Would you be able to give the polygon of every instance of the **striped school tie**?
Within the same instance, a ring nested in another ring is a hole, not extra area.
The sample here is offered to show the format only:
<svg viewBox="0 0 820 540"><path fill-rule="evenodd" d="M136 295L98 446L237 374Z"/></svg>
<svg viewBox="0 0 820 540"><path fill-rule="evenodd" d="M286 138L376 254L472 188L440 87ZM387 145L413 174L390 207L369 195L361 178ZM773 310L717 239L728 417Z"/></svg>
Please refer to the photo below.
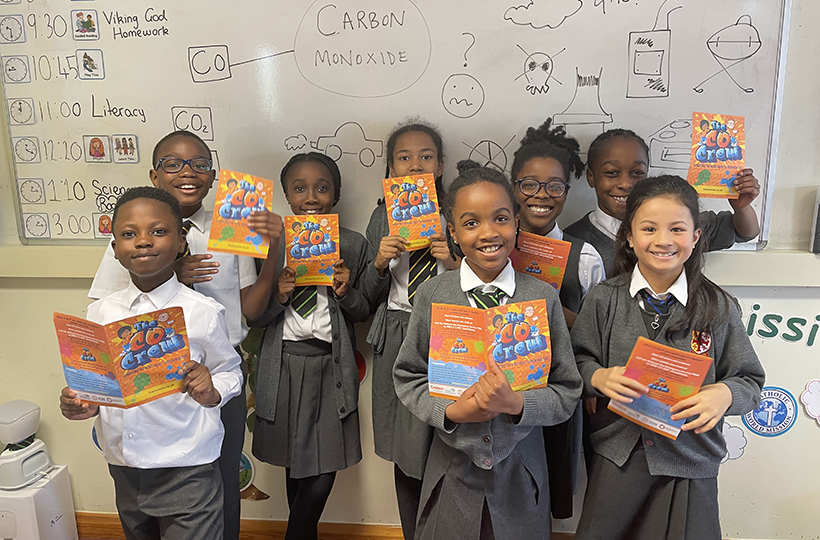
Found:
<svg viewBox="0 0 820 540"><path fill-rule="evenodd" d="M645 288L640 293L644 301L647 311L653 311L659 315L666 315L669 311L670 308L676 301L675 297L671 294L667 294L664 300L660 300L651 295Z"/></svg>
<svg viewBox="0 0 820 540"><path fill-rule="evenodd" d="M483 290L485 286L479 286L469 291L470 295L476 303L476 307L483 309L499 306L506 293L500 289L492 286L492 290L486 292Z"/></svg>
<svg viewBox="0 0 820 540"><path fill-rule="evenodd" d="M190 245L187 239L187 236L190 230L193 225L193 222L189 220L184 220L182 226L182 231L185 236L186 234L186 241L184 251L180 254L177 255L177 259L183 258L191 255Z"/></svg>
<svg viewBox="0 0 820 540"><path fill-rule="evenodd" d="M291 301L291 305L294 309L302 318L306 318L315 310L317 303L317 286L301 286L295 288Z"/></svg>
<svg viewBox="0 0 820 540"><path fill-rule="evenodd" d="M427 280L435 275L437 266L435 258L430 251L430 247L425 248L410 252L409 257L410 265L408 283L408 299L411 305L414 303L414 296L419 286Z"/></svg>

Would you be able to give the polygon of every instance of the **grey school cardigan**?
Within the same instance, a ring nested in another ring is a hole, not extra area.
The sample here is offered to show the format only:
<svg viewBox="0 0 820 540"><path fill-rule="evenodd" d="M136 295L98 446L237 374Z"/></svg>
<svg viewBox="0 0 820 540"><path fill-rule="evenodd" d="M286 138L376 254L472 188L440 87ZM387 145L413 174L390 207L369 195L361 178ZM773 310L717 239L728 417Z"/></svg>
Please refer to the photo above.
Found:
<svg viewBox="0 0 820 540"><path fill-rule="evenodd" d="M716 476L726 448L722 432L722 420L712 430L699 435L691 431L681 432L676 441L658 435L606 410L606 405L599 398L597 411L590 421L594 427L591 436L594 451L619 466L623 466L638 441L642 437L649 472L653 475L692 478L708 478ZM624 274L599 284L588 294L571 333L578 368L584 381L584 397L604 397L591 386L592 375L597 369L625 365L638 336L649 338L638 301L629 296L629 274ZM732 403L725 415L743 415L758 405L765 377L763 369L745 331L738 309L733 302L727 301L720 309L715 326L711 329L712 345L707 354L714 360L704 381L703 386L720 382L726 384L732 392ZM668 340L662 327L655 341L682 350L691 352L692 331ZM666 326L670 326L682 319L685 308L678 303L672 306Z"/></svg>
<svg viewBox="0 0 820 540"><path fill-rule="evenodd" d="M555 425L566 420L573 414L581 392L581 380L573 360L570 339L557 293L552 287L532 277L515 272L516 290L509 303L545 298L547 303L552 361L547 387L523 392L524 404L522 415L518 420L504 413L488 422L457 424L445 419L445 409L454 401L429 395L427 369L430 333L431 307L433 301L457 305L470 306L467 297L460 287L460 271L443 273L418 287L407 333L394 367L394 382L398 396L407 408L423 421L437 428L437 434L445 444L467 455L477 467L488 469L509 456L518 442L527 437L535 426Z"/></svg>
<svg viewBox="0 0 820 540"><path fill-rule="evenodd" d="M365 321L370 316L370 305L358 288L362 271L367 264L366 255L367 243L362 234L340 227L339 253L350 273L350 285L344 298L338 301L332 291L328 291L328 306L331 322L333 369L337 389L335 393L336 407L340 419L357 409L359 384L358 372L355 362L355 336L352 323ZM272 422L275 418L281 368L285 306L279 303L274 292L264 313L257 319L248 323L252 327L268 327L260 348L256 384L256 415ZM276 280L284 265L284 242L280 242Z"/></svg>

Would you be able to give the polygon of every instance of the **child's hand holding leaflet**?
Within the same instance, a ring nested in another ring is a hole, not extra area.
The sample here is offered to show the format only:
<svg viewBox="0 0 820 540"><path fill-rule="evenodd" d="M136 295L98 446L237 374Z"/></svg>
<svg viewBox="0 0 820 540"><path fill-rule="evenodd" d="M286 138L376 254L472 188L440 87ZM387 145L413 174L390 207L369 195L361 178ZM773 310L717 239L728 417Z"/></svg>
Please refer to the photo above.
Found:
<svg viewBox="0 0 820 540"><path fill-rule="evenodd" d="M698 415L697 419L684 424L681 429L685 431L694 430L696 434L702 434L714 428L732 404L732 394L728 386L722 383L718 383L702 387L699 393L672 406L670 410L673 414L672 420L677 421Z"/></svg>
<svg viewBox="0 0 820 540"><path fill-rule="evenodd" d="M494 360L490 357L487 362L489 368L485 374L480 377L478 382L473 386L476 388L475 397L477 405L486 412L498 414L505 413L513 416L520 415L523 410L524 400L521 394L513 390L506 375L500 369Z"/></svg>

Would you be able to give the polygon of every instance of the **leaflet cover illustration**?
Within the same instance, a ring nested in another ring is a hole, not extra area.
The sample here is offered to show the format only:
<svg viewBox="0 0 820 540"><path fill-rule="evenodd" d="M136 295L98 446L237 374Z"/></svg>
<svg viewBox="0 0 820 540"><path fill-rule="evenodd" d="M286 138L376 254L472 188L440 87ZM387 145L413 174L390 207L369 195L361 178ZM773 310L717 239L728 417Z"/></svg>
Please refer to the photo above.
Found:
<svg viewBox="0 0 820 540"><path fill-rule="evenodd" d="M470 307L444 304L432 304L431 330L428 365L428 386L431 395L455 400L487 371L490 356L507 377L514 391L521 391L546 386L551 364L550 336L546 303L544 299L510 304L484 310Z"/></svg>
<svg viewBox="0 0 820 540"><path fill-rule="evenodd" d="M73 316L55 312L53 316L67 385L84 402L121 408L131 408L178 392L184 376L179 371L191 357L182 307L171 307L104 325Z"/></svg>
<svg viewBox="0 0 820 540"><path fill-rule="evenodd" d="M675 403L697 394L712 363L712 357L683 351L650 340L640 336L628 360L624 375L649 387L649 393L628 404L610 401L608 408L617 414L648 429L671 439L676 439L685 420L672 421L669 410Z"/></svg>
<svg viewBox="0 0 820 540"><path fill-rule="evenodd" d="M334 271L333 265L340 259L339 250L339 222L337 214L318 214L313 215L286 216L284 220L285 234L286 265L296 271L296 286L323 285L331 285Z"/></svg>
<svg viewBox="0 0 820 540"><path fill-rule="evenodd" d="M264 210L272 211L273 181L238 172L221 169L216 194L216 201L208 243L208 250L262 258L267 257L269 244L260 234L252 231L248 224L247 218L252 212Z"/></svg>
<svg viewBox="0 0 820 540"><path fill-rule="evenodd" d="M518 236L517 248L511 252L510 258L516 271L530 275L549 284L559 291L562 284L571 247L571 243L521 231Z"/></svg>
<svg viewBox="0 0 820 540"><path fill-rule="evenodd" d="M687 181L695 187L700 197L735 199L739 196L733 185L739 171L745 167L745 120L744 116L692 112L692 147Z"/></svg>
<svg viewBox="0 0 820 540"><path fill-rule="evenodd" d="M432 173L423 175L388 178L383 180L383 187L388 217L390 235L399 236L409 240L407 247L408 251L426 248L431 244L430 237L442 232L442 227L435 185L435 179Z"/></svg>

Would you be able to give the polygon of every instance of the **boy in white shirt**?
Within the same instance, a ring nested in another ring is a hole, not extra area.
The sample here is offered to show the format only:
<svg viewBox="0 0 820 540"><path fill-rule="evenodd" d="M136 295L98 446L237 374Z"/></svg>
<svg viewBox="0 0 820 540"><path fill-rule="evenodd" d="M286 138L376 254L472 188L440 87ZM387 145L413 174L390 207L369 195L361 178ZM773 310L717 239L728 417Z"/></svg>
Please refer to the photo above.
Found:
<svg viewBox="0 0 820 540"><path fill-rule="evenodd" d="M174 274L175 260L186 246L179 205L174 197L157 188L139 187L128 190L118 201L113 218L114 239L111 244L116 258L130 274L131 280L127 287L91 304L88 309L88 319L103 324L168 307L181 306L185 316L191 359L182 369L184 376L180 392L127 410L82 403L68 387L62 390L60 401L62 414L70 420L82 420L99 415L97 422L100 444L115 483L116 503L127 540L223 539L223 488L218 460L224 431L220 417L220 408L240 392L242 381L240 358L231 343L225 318L225 308L215 301L181 284Z"/></svg>

